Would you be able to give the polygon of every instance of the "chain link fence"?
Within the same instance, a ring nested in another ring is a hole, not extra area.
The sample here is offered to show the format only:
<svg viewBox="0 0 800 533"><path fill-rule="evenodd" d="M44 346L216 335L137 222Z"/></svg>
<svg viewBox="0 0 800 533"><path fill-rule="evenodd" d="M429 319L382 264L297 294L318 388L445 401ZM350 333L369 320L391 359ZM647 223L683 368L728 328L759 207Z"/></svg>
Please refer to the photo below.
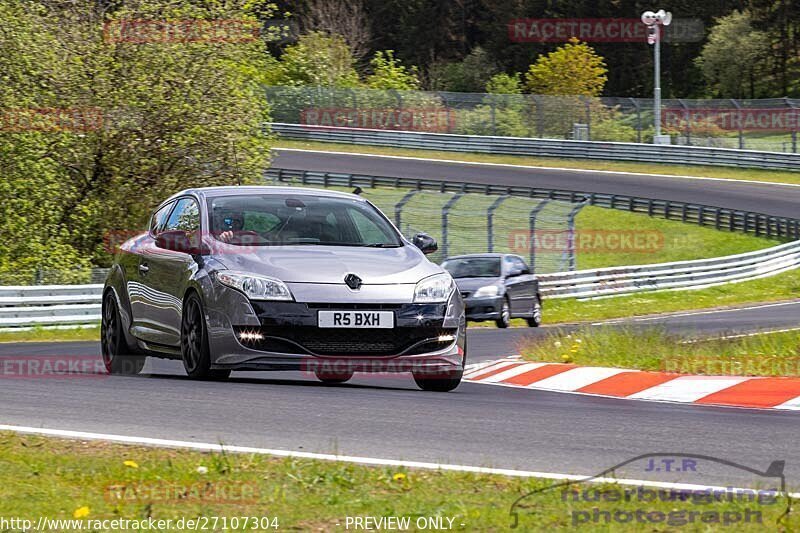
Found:
<svg viewBox="0 0 800 533"><path fill-rule="evenodd" d="M652 99L640 98L522 95L301 87L266 87L273 122L310 125L477 135L649 143L653 140L654 105ZM662 99L662 133L671 135L672 144L798 153L800 122L800 99L777 98L747 100L725 99Z"/></svg>
<svg viewBox="0 0 800 533"><path fill-rule="evenodd" d="M450 256L475 253L513 253L525 257L534 272L540 274L574 270L576 253L574 239L575 217L586 204L555 200L525 198L512 196L441 192L382 187L362 188L361 196L368 199L390 217L406 237L411 238L415 233L425 232L438 240L439 250L428 256L430 260L438 263ZM291 180L288 185L320 187L317 183ZM353 188L329 186L330 189L351 192ZM274 182L279 184L277 175L272 175Z"/></svg>

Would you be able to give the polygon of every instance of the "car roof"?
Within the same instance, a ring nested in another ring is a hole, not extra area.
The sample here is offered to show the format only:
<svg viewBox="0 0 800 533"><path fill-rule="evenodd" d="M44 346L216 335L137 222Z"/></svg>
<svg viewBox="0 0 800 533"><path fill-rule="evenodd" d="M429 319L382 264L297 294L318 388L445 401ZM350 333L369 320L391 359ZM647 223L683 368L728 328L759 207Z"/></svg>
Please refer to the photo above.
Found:
<svg viewBox="0 0 800 533"><path fill-rule="evenodd" d="M224 186L192 188L181 191L173 195L168 199L163 202L165 203L175 198L192 194L204 198L249 194L261 194L321 196L366 201L363 197L354 194L324 189L300 187L280 186L268 186L256 185L254 186Z"/></svg>

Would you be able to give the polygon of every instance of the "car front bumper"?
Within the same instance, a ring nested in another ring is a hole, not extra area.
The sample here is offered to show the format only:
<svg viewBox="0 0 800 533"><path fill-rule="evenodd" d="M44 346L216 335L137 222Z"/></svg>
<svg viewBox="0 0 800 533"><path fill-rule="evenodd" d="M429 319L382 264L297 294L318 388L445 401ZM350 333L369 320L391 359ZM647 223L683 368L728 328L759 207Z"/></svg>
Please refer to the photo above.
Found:
<svg viewBox="0 0 800 533"><path fill-rule="evenodd" d="M473 321L477 321L496 320L500 318L504 296L492 296L490 297L483 297L479 298L471 297L464 299L465 310L467 319Z"/></svg>
<svg viewBox="0 0 800 533"><path fill-rule="evenodd" d="M455 291L445 304L382 303L351 301L347 303L325 302L250 302L242 293L221 287L219 296L206 304L212 368L246 370L295 370L326 373L361 372L449 372L462 370L465 359L466 333L466 319L462 300ZM394 329L356 328L318 328L317 323L319 310L372 310L391 311L394 315Z"/></svg>

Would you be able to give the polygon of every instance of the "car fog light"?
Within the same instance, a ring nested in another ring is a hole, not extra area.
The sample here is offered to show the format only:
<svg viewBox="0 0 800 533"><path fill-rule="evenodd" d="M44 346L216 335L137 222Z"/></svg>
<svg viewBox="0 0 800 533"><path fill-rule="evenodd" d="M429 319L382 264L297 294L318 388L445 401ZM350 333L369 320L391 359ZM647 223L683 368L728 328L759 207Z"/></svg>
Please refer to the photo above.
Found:
<svg viewBox="0 0 800 533"><path fill-rule="evenodd" d="M264 337L262 333L256 332L247 331L243 331L238 334L241 341L258 341L263 340Z"/></svg>

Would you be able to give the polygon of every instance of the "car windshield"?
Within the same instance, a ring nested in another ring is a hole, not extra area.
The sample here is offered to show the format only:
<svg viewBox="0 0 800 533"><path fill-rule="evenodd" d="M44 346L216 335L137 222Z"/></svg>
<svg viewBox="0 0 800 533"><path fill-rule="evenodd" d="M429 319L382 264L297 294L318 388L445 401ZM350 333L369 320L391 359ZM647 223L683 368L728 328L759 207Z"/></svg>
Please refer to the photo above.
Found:
<svg viewBox="0 0 800 533"><path fill-rule="evenodd" d="M501 265L500 258L482 257L484 258L473 258L453 259L445 261L442 265L454 278L489 277L500 277Z"/></svg>
<svg viewBox="0 0 800 533"><path fill-rule="evenodd" d="M212 235L219 240L236 245L305 245L354 246L384 248L402 246L402 241L393 227L377 209L367 202L345 198L305 195L253 194L215 197L208 200Z"/></svg>

